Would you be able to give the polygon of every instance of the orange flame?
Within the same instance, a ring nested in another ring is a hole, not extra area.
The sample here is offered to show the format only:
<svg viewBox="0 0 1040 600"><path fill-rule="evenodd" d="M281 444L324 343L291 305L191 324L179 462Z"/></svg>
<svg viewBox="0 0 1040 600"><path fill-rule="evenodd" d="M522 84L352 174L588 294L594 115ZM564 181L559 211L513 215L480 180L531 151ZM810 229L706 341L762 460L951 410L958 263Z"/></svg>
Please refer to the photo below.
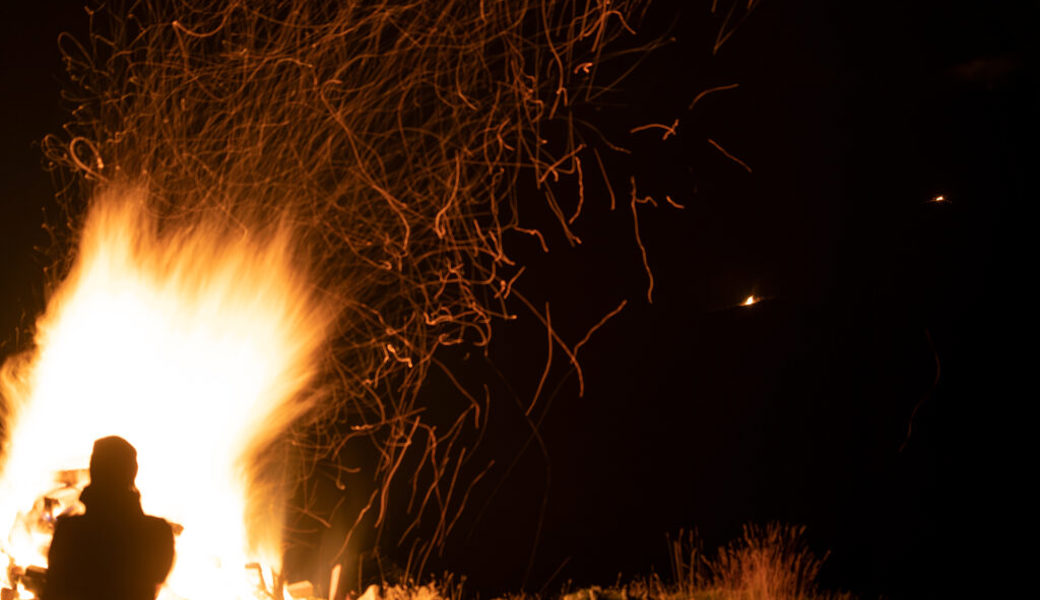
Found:
<svg viewBox="0 0 1040 600"><path fill-rule="evenodd" d="M294 268L292 232L283 224L253 231L211 223L198 216L190 224L160 225L141 189L103 193L92 206L82 234L76 263L37 323L35 350L6 362L2 374L7 439L0 478L0 549L19 565L45 565L49 535L36 535L18 523L36 500L56 487L55 472L86 468L93 439L115 433L137 446L140 469L137 481L144 510L182 525L175 566L164 592L169 597L229 599L249 595L245 565L254 561L273 571L280 569L281 514L282 499L270 491L271 475L258 471L256 457L315 403L312 383L334 314L313 295L306 278Z"/></svg>

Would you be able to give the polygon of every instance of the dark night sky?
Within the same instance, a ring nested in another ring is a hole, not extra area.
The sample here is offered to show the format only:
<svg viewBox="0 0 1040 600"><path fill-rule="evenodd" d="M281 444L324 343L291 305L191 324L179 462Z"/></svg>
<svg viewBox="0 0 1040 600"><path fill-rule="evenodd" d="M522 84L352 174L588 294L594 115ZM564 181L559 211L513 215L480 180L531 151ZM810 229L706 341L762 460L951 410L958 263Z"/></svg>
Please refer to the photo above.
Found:
<svg viewBox="0 0 1040 600"><path fill-rule="evenodd" d="M745 521L805 523L812 547L830 552L823 583L874 598L961 596L1003 561L1026 501L1020 484L1003 473L1024 468L1023 393L1031 316L1025 228L1026 180L1036 96L1034 69L1036 2L896 3L765 0L714 61L705 60L708 3L659 3L645 26L651 32L672 25L675 43L657 52L632 82L626 102L644 122L681 119L680 135L634 166L649 193L673 195L687 209L645 209L639 216L658 287L650 306L628 215L591 207L576 231L586 242L572 251L557 236L550 257L517 249L531 266L522 290L533 298L552 297L554 321L572 338L626 297L630 305L582 351L589 389L578 399L573 380L564 383L542 425L549 461L531 446L507 479L501 466L475 503L487 509L465 521L442 564L467 574L479 589L517 589L526 565L550 466L546 520L527 587L538 590L564 560L570 560L554 582L610 583L618 574L667 573L664 534L696 526L709 547L734 538ZM0 204L0 331L7 350L43 304L42 211L54 192L34 141L60 126L58 32L85 27L75 2L34 3L6 16L1 55L4 132ZM491 357L521 398L534 387L544 359L543 338L524 323L501 327ZM507 399L495 413L487 452L506 465L527 437ZM706 98L693 113L684 108L700 89L734 82L741 88ZM751 175L708 146L712 137L753 167ZM735 306L751 292L768 300L749 309ZM919 403L912 436L901 451L911 413ZM951 200L941 206L927 201L937 193ZM936 355L943 371L933 389Z"/></svg>

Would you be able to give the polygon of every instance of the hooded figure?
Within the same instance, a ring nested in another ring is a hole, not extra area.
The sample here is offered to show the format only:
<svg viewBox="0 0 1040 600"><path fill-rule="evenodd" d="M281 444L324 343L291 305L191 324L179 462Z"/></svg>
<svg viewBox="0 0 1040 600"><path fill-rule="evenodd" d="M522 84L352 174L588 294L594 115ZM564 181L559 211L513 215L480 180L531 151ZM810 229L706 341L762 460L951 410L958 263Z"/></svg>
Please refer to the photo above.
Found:
<svg viewBox="0 0 1040 600"><path fill-rule="evenodd" d="M134 483L137 472L136 450L123 438L112 436L97 440L94 444L90 464L90 484L81 492L80 499L87 509L84 515L62 517L58 519L48 556L49 565L43 600L154 600L161 585L171 569L174 555L174 541L172 528L164 519L144 515Z"/></svg>

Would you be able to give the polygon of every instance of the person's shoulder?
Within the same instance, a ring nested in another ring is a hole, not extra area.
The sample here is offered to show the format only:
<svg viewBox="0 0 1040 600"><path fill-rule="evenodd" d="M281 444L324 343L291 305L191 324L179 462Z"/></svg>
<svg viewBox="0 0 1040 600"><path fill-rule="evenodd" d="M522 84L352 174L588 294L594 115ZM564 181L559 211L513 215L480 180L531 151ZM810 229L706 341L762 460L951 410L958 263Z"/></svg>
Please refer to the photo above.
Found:
<svg viewBox="0 0 1040 600"><path fill-rule="evenodd" d="M166 520L160 517L149 515L144 515L142 522L144 530L150 535L160 537L168 537L172 539L174 533L172 525Z"/></svg>
<svg viewBox="0 0 1040 600"><path fill-rule="evenodd" d="M58 523L75 523L82 522L86 517L85 513L79 512L81 513L65 514L61 514L56 517L55 521Z"/></svg>
<svg viewBox="0 0 1040 600"><path fill-rule="evenodd" d="M60 528L68 530L72 530L77 529L85 525L86 521L86 516L82 514L77 514L73 515L59 515L55 521L55 528Z"/></svg>

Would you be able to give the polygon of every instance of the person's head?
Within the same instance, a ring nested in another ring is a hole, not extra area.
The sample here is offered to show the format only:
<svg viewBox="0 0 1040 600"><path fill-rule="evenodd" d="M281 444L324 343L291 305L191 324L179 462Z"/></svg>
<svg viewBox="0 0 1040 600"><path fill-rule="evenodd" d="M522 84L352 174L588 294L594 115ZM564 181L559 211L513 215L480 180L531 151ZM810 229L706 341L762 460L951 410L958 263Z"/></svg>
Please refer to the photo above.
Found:
<svg viewBox="0 0 1040 600"><path fill-rule="evenodd" d="M91 487L124 490L133 490L138 467L136 449L128 442L119 436L110 436L99 439L94 442L89 468Z"/></svg>

